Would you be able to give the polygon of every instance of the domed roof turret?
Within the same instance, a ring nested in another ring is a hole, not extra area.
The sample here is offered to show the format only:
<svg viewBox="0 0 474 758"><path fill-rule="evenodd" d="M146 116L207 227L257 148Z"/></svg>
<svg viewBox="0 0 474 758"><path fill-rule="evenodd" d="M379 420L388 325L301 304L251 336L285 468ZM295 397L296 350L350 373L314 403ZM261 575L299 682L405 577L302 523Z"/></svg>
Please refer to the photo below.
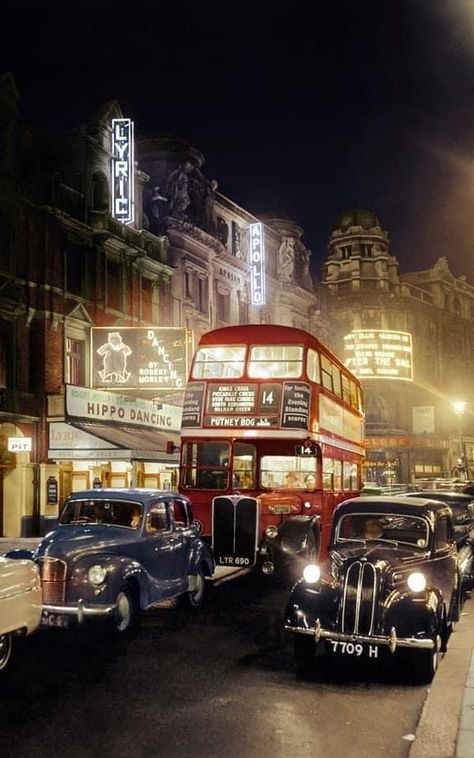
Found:
<svg viewBox="0 0 474 758"><path fill-rule="evenodd" d="M371 229L375 227L380 227L380 223L376 215L372 211L364 209L351 209L341 214L335 221L334 228L344 232L353 227L360 227L364 229Z"/></svg>

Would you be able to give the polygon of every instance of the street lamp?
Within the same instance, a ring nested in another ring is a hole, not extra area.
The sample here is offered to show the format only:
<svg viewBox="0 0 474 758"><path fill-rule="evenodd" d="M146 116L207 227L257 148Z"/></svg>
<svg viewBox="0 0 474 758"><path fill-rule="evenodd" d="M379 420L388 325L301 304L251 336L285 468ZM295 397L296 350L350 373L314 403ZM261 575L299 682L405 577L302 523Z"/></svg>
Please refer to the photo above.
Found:
<svg viewBox="0 0 474 758"><path fill-rule="evenodd" d="M462 417L464 414L467 403L463 401L453 401L452 404L454 411L458 418L459 422L459 460L463 465L464 477L467 481L468 476L467 467L467 458L466 451L464 446L462 430Z"/></svg>

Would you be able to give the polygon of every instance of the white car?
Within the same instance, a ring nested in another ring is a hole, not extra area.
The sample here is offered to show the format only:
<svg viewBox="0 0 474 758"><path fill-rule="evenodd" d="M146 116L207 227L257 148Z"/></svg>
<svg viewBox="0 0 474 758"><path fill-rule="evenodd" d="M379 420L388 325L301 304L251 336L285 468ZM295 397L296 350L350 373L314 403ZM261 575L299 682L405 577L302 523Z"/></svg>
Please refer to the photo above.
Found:
<svg viewBox="0 0 474 758"><path fill-rule="evenodd" d="M42 595L38 568L33 561L26 559L18 560L0 556L0 674L7 666L10 660L12 652L12 639L14 634L29 634L36 630L40 622L42 606Z"/></svg>

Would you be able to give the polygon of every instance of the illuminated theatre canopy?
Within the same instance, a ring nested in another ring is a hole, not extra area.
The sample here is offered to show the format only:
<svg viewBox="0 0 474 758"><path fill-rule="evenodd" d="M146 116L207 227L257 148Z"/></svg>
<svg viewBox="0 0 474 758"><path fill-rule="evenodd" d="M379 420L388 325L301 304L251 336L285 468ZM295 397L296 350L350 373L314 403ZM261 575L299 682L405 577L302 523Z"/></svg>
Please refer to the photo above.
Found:
<svg viewBox="0 0 474 758"><path fill-rule="evenodd" d="M385 330L354 330L344 337L344 358L345 364L359 379L389 379L413 381L413 361L412 338L411 333Z"/></svg>

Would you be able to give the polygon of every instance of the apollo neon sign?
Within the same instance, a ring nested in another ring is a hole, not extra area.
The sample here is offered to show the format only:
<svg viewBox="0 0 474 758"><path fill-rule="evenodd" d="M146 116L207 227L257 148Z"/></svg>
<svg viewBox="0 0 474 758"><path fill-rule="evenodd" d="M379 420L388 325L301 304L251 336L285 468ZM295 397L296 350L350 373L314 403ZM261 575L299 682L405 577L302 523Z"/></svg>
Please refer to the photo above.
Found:
<svg viewBox="0 0 474 758"><path fill-rule="evenodd" d="M263 228L261 223L255 223L250 225L250 252L251 274L251 299L252 305L262 305L266 303L265 282L265 258Z"/></svg>
<svg viewBox="0 0 474 758"><path fill-rule="evenodd" d="M124 224L130 224L134 219L134 124L130 119L122 118L112 120L112 216Z"/></svg>

